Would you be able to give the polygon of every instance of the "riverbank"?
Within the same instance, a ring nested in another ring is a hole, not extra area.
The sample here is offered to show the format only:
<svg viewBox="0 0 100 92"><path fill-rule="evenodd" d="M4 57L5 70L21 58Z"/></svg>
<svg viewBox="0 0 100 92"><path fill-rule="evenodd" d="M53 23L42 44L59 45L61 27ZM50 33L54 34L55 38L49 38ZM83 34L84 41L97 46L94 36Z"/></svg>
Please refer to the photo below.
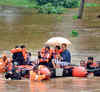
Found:
<svg viewBox="0 0 100 92"><path fill-rule="evenodd" d="M34 2L31 0L0 0L0 6L9 6L16 7L20 7L33 8L35 7L35 2Z"/></svg>

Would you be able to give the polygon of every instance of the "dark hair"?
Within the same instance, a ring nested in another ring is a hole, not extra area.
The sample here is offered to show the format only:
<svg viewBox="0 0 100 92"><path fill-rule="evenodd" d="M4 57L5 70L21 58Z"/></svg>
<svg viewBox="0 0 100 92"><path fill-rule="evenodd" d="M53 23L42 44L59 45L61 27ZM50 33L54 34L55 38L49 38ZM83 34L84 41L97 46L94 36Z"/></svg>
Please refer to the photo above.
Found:
<svg viewBox="0 0 100 92"><path fill-rule="evenodd" d="M65 43L61 44L64 45L66 48L67 46L67 44Z"/></svg>
<svg viewBox="0 0 100 92"><path fill-rule="evenodd" d="M29 56L33 55L30 53L32 52L27 53L29 54Z"/></svg>
<svg viewBox="0 0 100 92"><path fill-rule="evenodd" d="M49 46L45 46L46 49L47 47L50 51L50 47Z"/></svg>
<svg viewBox="0 0 100 92"><path fill-rule="evenodd" d="M87 58L89 59L87 60L93 60L95 59L91 56Z"/></svg>
<svg viewBox="0 0 100 92"><path fill-rule="evenodd" d="M19 48L18 44L17 46L16 44L15 48Z"/></svg>
<svg viewBox="0 0 100 92"><path fill-rule="evenodd" d="M20 46L22 49L26 47L25 45L22 45Z"/></svg>
<svg viewBox="0 0 100 92"><path fill-rule="evenodd" d="M60 49L60 46L56 46L55 48Z"/></svg>

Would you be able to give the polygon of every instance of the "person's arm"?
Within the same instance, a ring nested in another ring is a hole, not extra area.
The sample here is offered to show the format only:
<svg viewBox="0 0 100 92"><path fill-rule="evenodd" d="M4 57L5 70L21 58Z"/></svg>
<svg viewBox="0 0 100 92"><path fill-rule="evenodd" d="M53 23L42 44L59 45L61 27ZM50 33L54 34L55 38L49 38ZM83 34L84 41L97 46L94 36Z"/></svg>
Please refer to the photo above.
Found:
<svg viewBox="0 0 100 92"><path fill-rule="evenodd" d="M68 62L71 63L71 55L69 51L68 52Z"/></svg>
<svg viewBox="0 0 100 92"><path fill-rule="evenodd" d="M55 65L54 60L52 60L53 69L54 68L56 68L56 63Z"/></svg>
<svg viewBox="0 0 100 92"><path fill-rule="evenodd" d="M66 62L71 63L71 55L69 51L68 50L64 53L65 55L63 57L63 61L68 61Z"/></svg>

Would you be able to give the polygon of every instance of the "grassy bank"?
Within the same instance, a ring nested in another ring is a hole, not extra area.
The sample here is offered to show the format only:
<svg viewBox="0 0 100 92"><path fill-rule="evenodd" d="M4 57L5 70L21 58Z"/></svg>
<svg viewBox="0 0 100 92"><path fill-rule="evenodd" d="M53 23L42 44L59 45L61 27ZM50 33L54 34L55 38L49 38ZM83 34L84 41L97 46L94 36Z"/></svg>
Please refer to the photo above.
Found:
<svg viewBox="0 0 100 92"><path fill-rule="evenodd" d="M35 2L33 2L30 0L0 0L0 5L2 5L7 6L5 5L10 6L22 7L33 8L35 7Z"/></svg>

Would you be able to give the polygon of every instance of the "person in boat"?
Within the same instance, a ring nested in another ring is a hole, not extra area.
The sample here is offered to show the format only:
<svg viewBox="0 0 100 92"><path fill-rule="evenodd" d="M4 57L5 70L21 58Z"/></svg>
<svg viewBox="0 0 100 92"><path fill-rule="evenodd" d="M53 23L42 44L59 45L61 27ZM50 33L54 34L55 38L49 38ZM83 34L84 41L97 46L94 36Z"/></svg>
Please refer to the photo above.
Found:
<svg viewBox="0 0 100 92"><path fill-rule="evenodd" d="M12 57L13 61L12 62L14 66L15 64L18 65L23 65L24 63L24 59L23 55L22 50L19 46L14 47L16 48L11 49Z"/></svg>
<svg viewBox="0 0 100 92"><path fill-rule="evenodd" d="M5 72L12 71L12 59L7 57L7 55L5 54L3 54L2 59L5 71Z"/></svg>
<svg viewBox="0 0 100 92"><path fill-rule="evenodd" d="M27 56L28 53L25 45L21 45L22 52L24 59L24 61L27 61L27 58L28 54Z"/></svg>
<svg viewBox="0 0 100 92"><path fill-rule="evenodd" d="M49 69L45 66L44 65L41 65L34 67L34 69L30 71L30 80L32 81L36 80L37 81L43 80L50 79L51 74Z"/></svg>
<svg viewBox="0 0 100 92"><path fill-rule="evenodd" d="M7 71L9 67L8 68L9 64L8 66L9 62L7 57L4 53L0 58L0 73L3 73Z"/></svg>
<svg viewBox="0 0 100 92"><path fill-rule="evenodd" d="M19 46L15 46L15 48L11 49L12 57L13 61L12 61L14 65L14 62L16 62L17 54L17 50L15 49L19 48Z"/></svg>
<svg viewBox="0 0 100 92"><path fill-rule="evenodd" d="M39 52L38 53L39 65L44 65L48 67L49 63L51 60L52 55L52 51L49 46L45 46L45 48L41 48L43 49Z"/></svg>
<svg viewBox="0 0 100 92"><path fill-rule="evenodd" d="M94 63L94 59L91 55L89 58L88 56L88 60L86 66L87 69L95 69L97 65L95 61Z"/></svg>
<svg viewBox="0 0 100 92"><path fill-rule="evenodd" d="M29 52L27 52L27 57L24 63L24 65L32 65L31 57L31 53Z"/></svg>
<svg viewBox="0 0 100 92"><path fill-rule="evenodd" d="M60 67L58 64L60 61L61 63L61 55L60 57L61 51L60 46L55 46L55 49L53 50L52 57L52 62L53 68Z"/></svg>
<svg viewBox="0 0 100 92"><path fill-rule="evenodd" d="M71 64L71 54L69 50L67 48L67 44L63 43L61 47L61 54L60 54L62 59L61 60L62 64L65 65Z"/></svg>

